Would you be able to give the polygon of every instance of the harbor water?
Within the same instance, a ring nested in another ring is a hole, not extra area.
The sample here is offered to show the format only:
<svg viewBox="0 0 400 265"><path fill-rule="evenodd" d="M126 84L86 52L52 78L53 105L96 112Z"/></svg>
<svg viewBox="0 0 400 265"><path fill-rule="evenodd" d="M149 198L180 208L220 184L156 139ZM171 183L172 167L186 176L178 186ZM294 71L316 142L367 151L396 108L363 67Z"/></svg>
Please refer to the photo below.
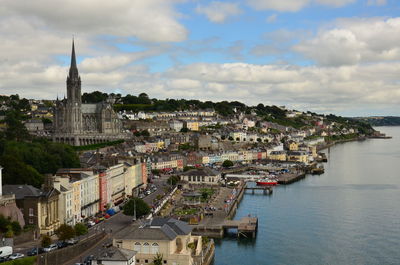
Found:
<svg viewBox="0 0 400 265"><path fill-rule="evenodd" d="M248 265L271 264L277 265L344 264L361 264L365 265L388 264L400 264L400 127L380 127L376 129L394 137L390 139L375 139L339 144L323 151L328 155L328 163L324 163L325 173L321 175L308 176L299 182L286 186L279 186L275 188L272 196L247 193L240 205L235 220L252 213L259 218L259 228L256 239L237 239L233 234L221 240L216 241L216 253L214 265Z"/></svg>

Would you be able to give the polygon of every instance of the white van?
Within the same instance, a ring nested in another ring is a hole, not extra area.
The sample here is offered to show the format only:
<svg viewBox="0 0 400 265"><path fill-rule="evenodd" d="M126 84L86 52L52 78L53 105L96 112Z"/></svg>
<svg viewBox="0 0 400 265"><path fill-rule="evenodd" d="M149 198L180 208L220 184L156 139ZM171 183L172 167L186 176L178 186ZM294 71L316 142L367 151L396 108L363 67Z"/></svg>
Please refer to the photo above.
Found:
<svg viewBox="0 0 400 265"><path fill-rule="evenodd" d="M12 247L8 246L2 246L4 247L0 247L0 257L7 257L11 255L12 255L13 251Z"/></svg>

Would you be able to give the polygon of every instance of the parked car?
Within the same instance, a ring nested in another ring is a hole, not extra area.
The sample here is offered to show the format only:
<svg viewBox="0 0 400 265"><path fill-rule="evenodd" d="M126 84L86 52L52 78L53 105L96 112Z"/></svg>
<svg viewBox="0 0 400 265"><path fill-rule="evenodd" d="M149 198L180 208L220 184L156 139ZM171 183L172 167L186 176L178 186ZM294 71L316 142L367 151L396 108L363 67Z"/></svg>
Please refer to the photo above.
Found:
<svg viewBox="0 0 400 265"><path fill-rule="evenodd" d="M43 248L40 248L36 247L34 248L33 248L27 252L27 255L30 256L34 256L39 254L44 253L44 252Z"/></svg>
<svg viewBox="0 0 400 265"><path fill-rule="evenodd" d="M48 252L58 249L58 248L57 244L52 244L47 247L43 248L44 253L45 252Z"/></svg>
<svg viewBox="0 0 400 265"><path fill-rule="evenodd" d="M88 256L85 258L83 263L89 265L90 265L92 261L94 258L94 257L95 256L92 255Z"/></svg>
<svg viewBox="0 0 400 265"><path fill-rule="evenodd" d="M13 254L9 256L9 260L13 260L18 259L24 257L24 254L20 253L13 253Z"/></svg>
<svg viewBox="0 0 400 265"><path fill-rule="evenodd" d="M0 263L2 263L8 261L8 257L0 257Z"/></svg>
<svg viewBox="0 0 400 265"><path fill-rule="evenodd" d="M109 219L111 216L109 214L105 214L104 217L105 219Z"/></svg>
<svg viewBox="0 0 400 265"><path fill-rule="evenodd" d="M87 222L87 226L90 227L94 226L96 223L94 221L90 220Z"/></svg>
<svg viewBox="0 0 400 265"><path fill-rule="evenodd" d="M59 249L62 248L66 247L69 245L64 241L58 241L56 244Z"/></svg>
<svg viewBox="0 0 400 265"><path fill-rule="evenodd" d="M78 241L78 240L74 238L64 241L69 245L73 245L79 242Z"/></svg>

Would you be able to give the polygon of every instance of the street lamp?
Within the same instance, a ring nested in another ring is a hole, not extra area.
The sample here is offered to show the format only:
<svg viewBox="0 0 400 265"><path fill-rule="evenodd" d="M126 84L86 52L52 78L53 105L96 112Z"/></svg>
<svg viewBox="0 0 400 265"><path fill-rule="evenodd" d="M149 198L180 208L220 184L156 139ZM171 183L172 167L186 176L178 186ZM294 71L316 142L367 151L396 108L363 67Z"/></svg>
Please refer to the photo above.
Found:
<svg viewBox="0 0 400 265"><path fill-rule="evenodd" d="M136 221L137 217L136 216L136 198L133 198L134 206L134 214L133 221Z"/></svg>

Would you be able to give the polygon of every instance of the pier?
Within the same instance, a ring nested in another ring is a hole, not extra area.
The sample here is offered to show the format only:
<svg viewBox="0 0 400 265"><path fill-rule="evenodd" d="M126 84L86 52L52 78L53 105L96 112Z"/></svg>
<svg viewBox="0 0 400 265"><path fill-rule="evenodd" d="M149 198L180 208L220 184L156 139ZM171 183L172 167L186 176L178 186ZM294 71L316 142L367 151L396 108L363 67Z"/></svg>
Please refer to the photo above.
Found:
<svg viewBox="0 0 400 265"><path fill-rule="evenodd" d="M247 237L255 238L258 227L258 218L256 217L245 217L239 220L225 220L225 221L222 227L224 230L229 229L237 229L237 236L239 237L243 236L249 238Z"/></svg>
<svg viewBox="0 0 400 265"><path fill-rule="evenodd" d="M273 190L271 186L261 186L249 187L246 185L244 189L247 190L251 190L253 195L254 193L255 195L255 191L262 191L264 195L271 195Z"/></svg>
<svg viewBox="0 0 400 265"><path fill-rule="evenodd" d="M303 172L299 172L301 173L288 173L282 174L278 176L278 184L280 184L285 185L290 184L299 180L305 178L305 173Z"/></svg>

